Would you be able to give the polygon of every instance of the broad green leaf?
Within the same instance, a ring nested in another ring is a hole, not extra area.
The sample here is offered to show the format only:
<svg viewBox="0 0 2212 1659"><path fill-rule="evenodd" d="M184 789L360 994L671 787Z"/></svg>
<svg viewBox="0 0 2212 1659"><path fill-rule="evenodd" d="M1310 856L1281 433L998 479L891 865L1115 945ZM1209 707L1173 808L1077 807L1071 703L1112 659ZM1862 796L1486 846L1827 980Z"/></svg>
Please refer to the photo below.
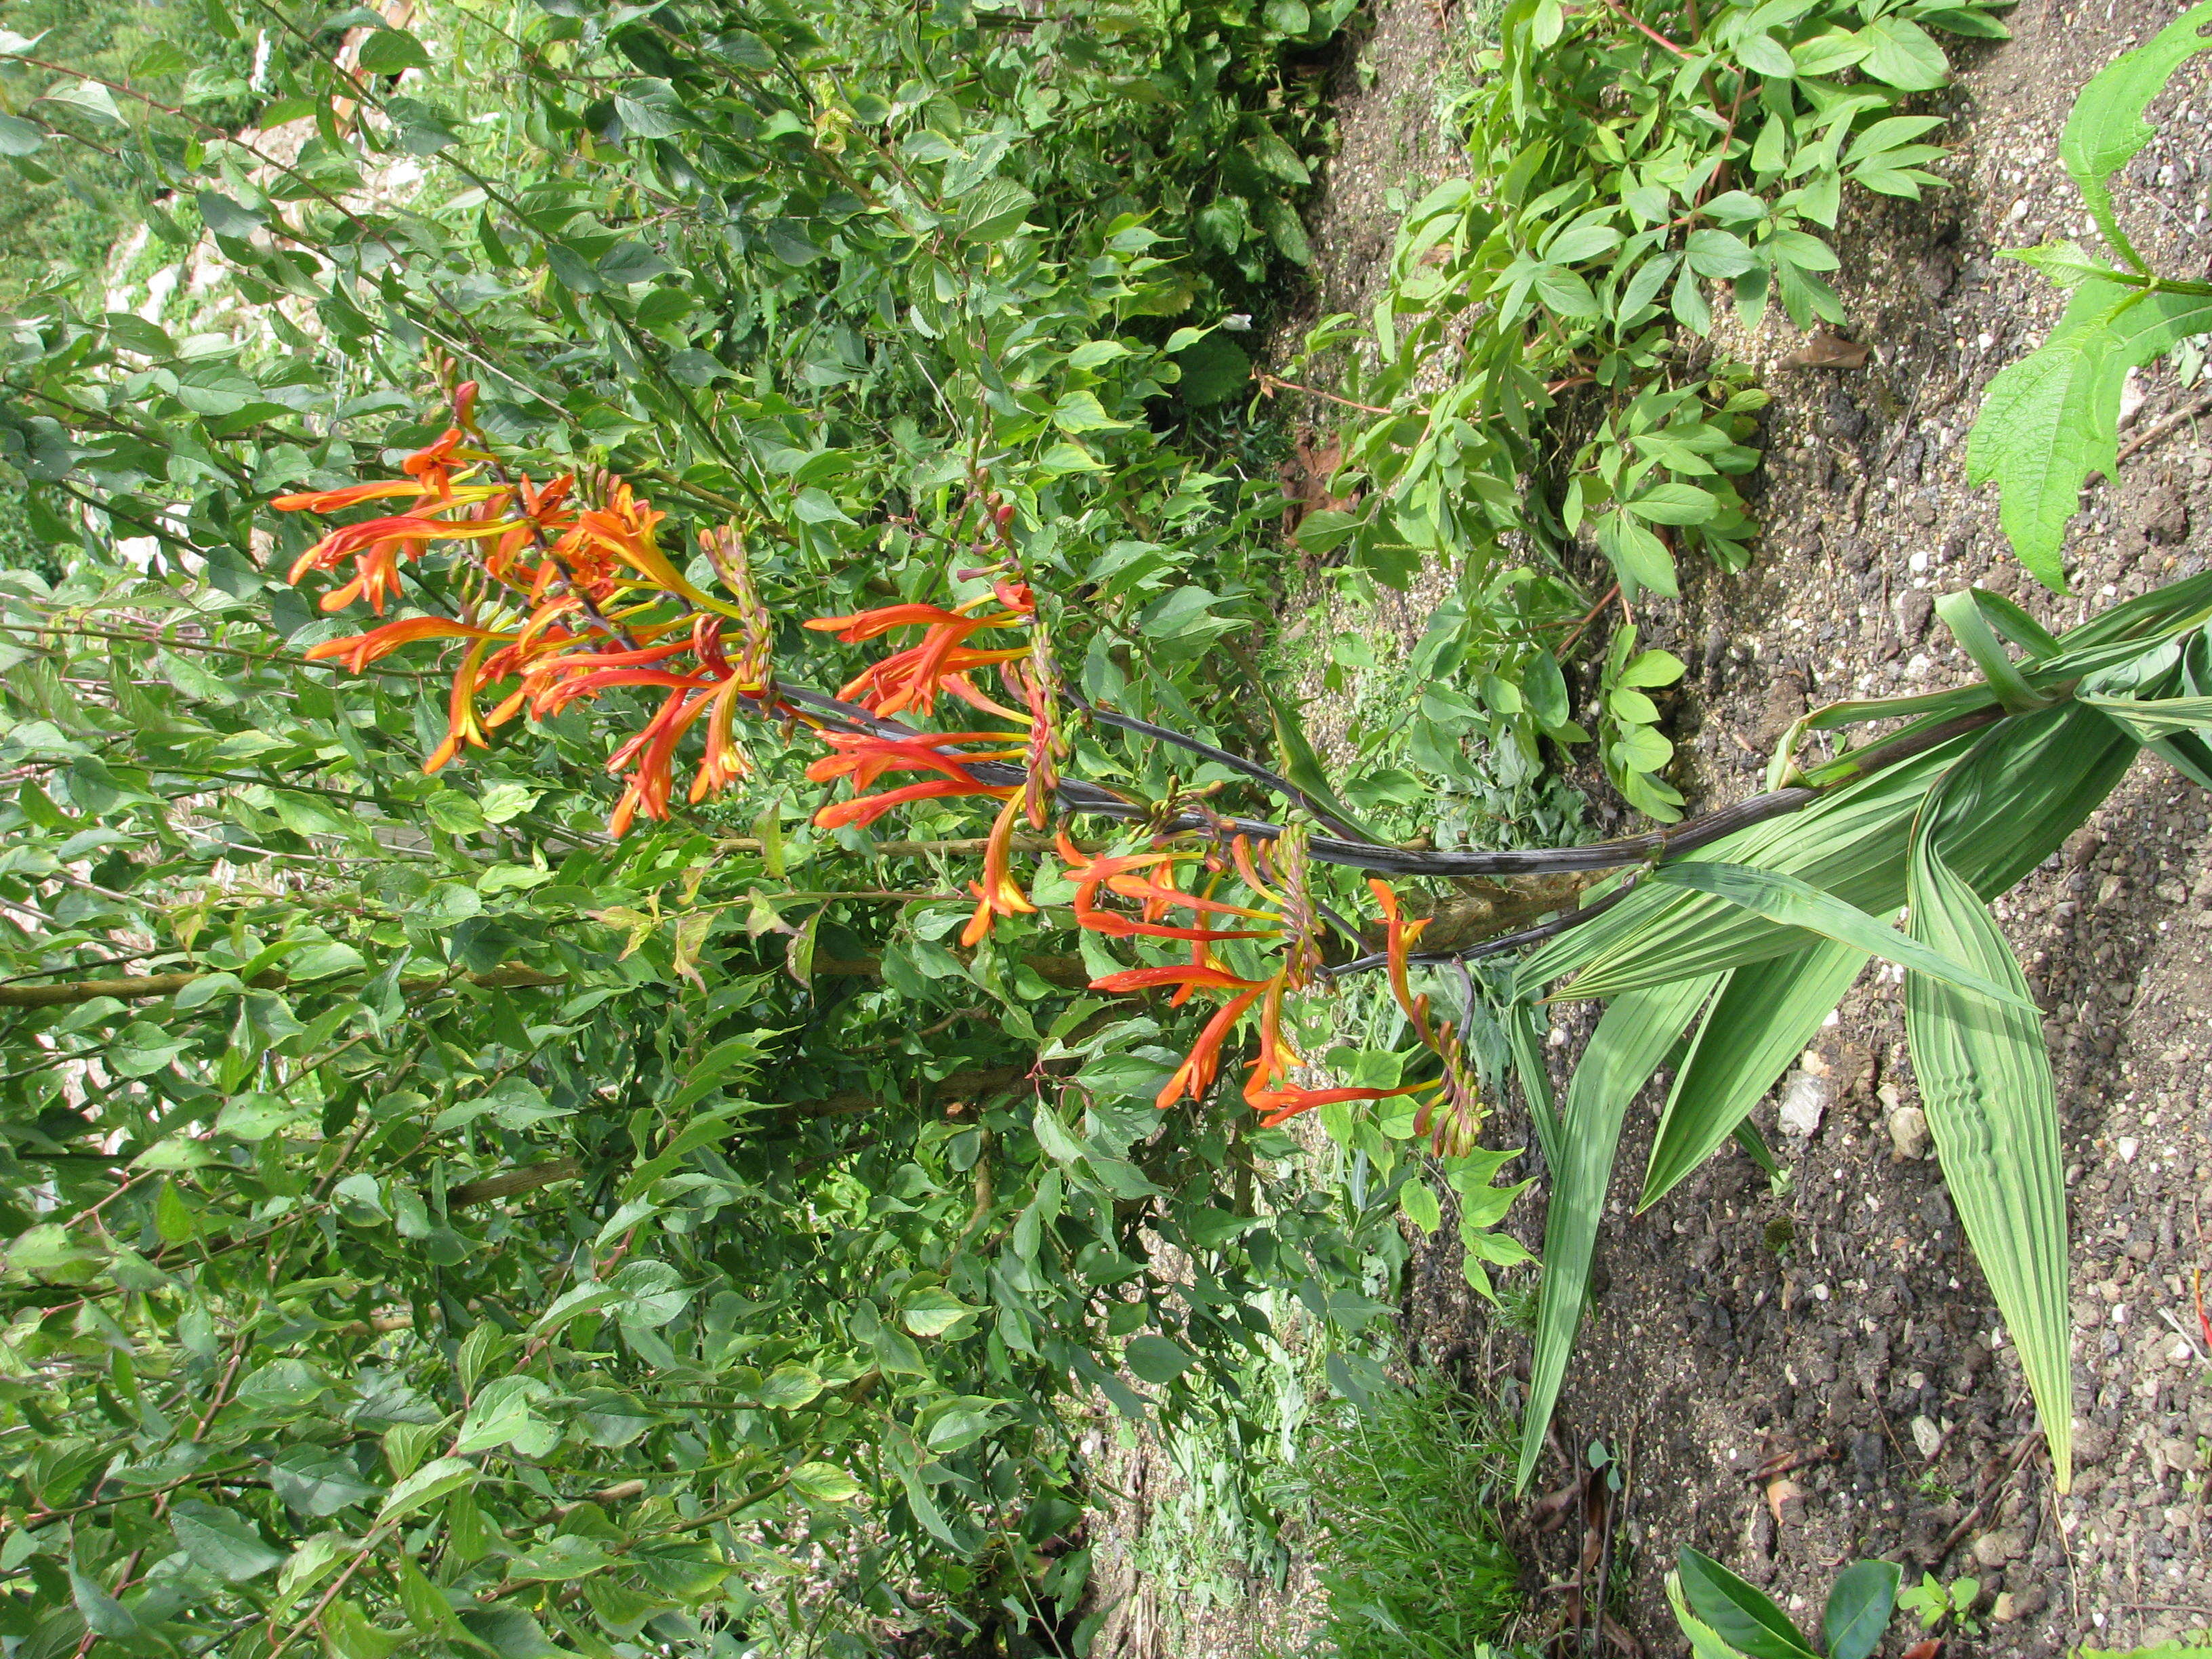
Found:
<svg viewBox="0 0 2212 1659"><path fill-rule="evenodd" d="M1990 898L2009 888L2059 846L2109 793L2138 752L2135 740L2097 709L2070 702L2033 714L2010 718L1976 739L1971 733L1851 784L1842 785L1804 811L1740 831L1703 852L1711 859L1790 874L1870 915L1892 913L1905 902L1905 841L1929 785L1954 765L1943 837L1944 855L1976 890ZM1520 966L1515 983L1527 995L1568 973L1577 973L1565 996L1603 996L1691 974L1716 972L1798 950L1811 942L1806 933L1712 896L1649 881L1607 913L1539 948Z"/></svg>
<svg viewBox="0 0 2212 1659"><path fill-rule="evenodd" d="M1700 1164L1738 1126L1810 1042L1868 961L1868 952L1832 940L1823 940L1795 953L1730 972L1706 1012L1688 1054L1678 1071L1655 1138L1638 1207L1647 1208Z"/></svg>
<svg viewBox="0 0 2212 1659"><path fill-rule="evenodd" d="M1936 600L1936 612L1973 661L2005 709L2013 714L2028 712L2051 701L2033 691L2001 642L1997 632L1982 610L1978 590L1969 588L1946 593Z"/></svg>
<svg viewBox="0 0 2212 1659"><path fill-rule="evenodd" d="M1689 1608L1727 1644L1753 1659L1819 1659L1816 1651L1772 1600L1716 1561L1686 1546L1679 1551L1677 1570Z"/></svg>
<svg viewBox="0 0 2212 1659"><path fill-rule="evenodd" d="M1906 92L1930 91L1945 84L1948 78L1948 61L1942 47L1916 23L1894 15L1877 18L1861 33L1868 50L1859 66L1870 77Z"/></svg>
<svg viewBox="0 0 2212 1659"><path fill-rule="evenodd" d="M1182 1345L1161 1335L1146 1334L1132 1339L1126 1352L1128 1369L1145 1382L1163 1385L1173 1381L1195 1363L1195 1357Z"/></svg>
<svg viewBox="0 0 2212 1659"><path fill-rule="evenodd" d="M2035 1012L1960 991L1941 980L1909 971L1905 981L1906 1030L1914 1070L1947 1187L2013 1340L2042 1419L2059 1492L2070 1489L2072 1395L2066 1211L2055 1093L2040 1020ZM1912 840L1910 892L1912 932L1934 949L2007 982L2026 1000L2027 981L1978 895L1944 860L1929 833Z"/></svg>
<svg viewBox="0 0 2212 1659"><path fill-rule="evenodd" d="M2212 696L2155 698L2141 700L2082 693L2079 701L2101 710L2146 744L2178 732L2212 730Z"/></svg>
<svg viewBox="0 0 2212 1659"><path fill-rule="evenodd" d="M1679 1626L1691 1644L1693 1659L1742 1659L1742 1656L1692 1611L1683 1594L1680 1573L1670 1571L1664 1578L1664 1589Z"/></svg>
<svg viewBox="0 0 2212 1659"><path fill-rule="evenodd" d="M2155 128L2143 119L2143 112L2183 63L2195 54L2212 49L2212 40L2201 33L2212 20L2212 3L2199 3L2172 21L2147 44L2113 59L2087 83L2077 95L2059 142L2059 157L2109 240L2134 263L2132 251L2118 228L2106 183L2155 136Z"/></svg>
<svg viewBox="0 0 2212 1659"><path fill-rule="evenodd" d="M1571 1080L1556 1139L1528 1401L1523 1415L1516 1490L1525 1491L1534 1473L1582 1316L1600 1227L1626 1110L1717 985L1717 976L1706 975L1630 993L1613 1000L1599 1023Z"/></svg>
<svg viewBox="0 0 2212 1659"><path fill-rule="evenodd" d="M284 1563L285 1553L270 1547L240 1514L223 1511L200 1501L186 1500L172 1506L169 1525L179 1547L200 1565L229 1583L243 1583Z"/></svg>
<svg viewBox="0 0 2212 1659"><path fill-rule="evenodd" d="M2047 587L2065 591L2059 550L2083 484L2093 473L2112 474L2117 467L2117 418L2126 372L2165 353L2183 338L2212 330L2212 298L2150 292L2094 278L2075 288L2059 323L2038 349L1992 380L1966 444L1966 472L1969 483L1996 483L2000 490L2000 520L2018 557Z"/></svg>
<svg viewBox="0 0 2212 1659"><path fill-rule="evenodd" d="M448 1493L472 1484L480 1475L477 1467L457 1456L442 1456L416 1470L392 1488L376 1514L377 1525L385 1527L416 1512Z"/></svg>
<svg viewBox="0 0 2212 1659"><path fill-rule="evenodd" d="M1650 879L1716 895L1785 927L1803 929L1952 985L2029 1011L2035 1007L2026 994L1985 977L1949 959L1874 917L1792 876L1745 866L1686 860L1658 866Z"/></svg>
<svg viewBox="0 0 2212 1659"><path fill-rule="evenodd" d="M1832 1586L1823 1613L1823 1638L1829 1659L1868 1659L1879 1643L1893 1611L1902 1571L1896 1564L1881 1560L1862 1560L1844 1570Z"/></svg>

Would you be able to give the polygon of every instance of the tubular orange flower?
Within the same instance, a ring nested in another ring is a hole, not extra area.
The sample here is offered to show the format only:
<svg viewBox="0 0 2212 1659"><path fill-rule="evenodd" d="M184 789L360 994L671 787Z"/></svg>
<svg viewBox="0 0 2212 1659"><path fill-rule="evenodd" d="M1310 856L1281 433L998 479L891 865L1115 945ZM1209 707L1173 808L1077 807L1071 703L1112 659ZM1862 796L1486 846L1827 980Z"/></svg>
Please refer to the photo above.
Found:
<svg viewBox="0 0 2212 1659"><path fill-rule="evenodd" d="M486 747L489 740L476 713L475 696L481 669L491 635L473 641L453 679L449 699L449 729L445 739L424 763L424 773L435 773L452 760L463 745Z"/></svg>
<svg viewBox="0 0 2212 1659"><path fill-rule="evenodd" d="M1187 990L1196 988L1264 991L1267 981L1246 981L1217 968L1170 964L1123 970L1091 980L1090 988L1123 993L1176 984Z"/></svg>
<svg viewBox="0 0 2212 1659"><path fill-rule="evenodd" d="M308 661L335 661L356 674L365 672L367 665L410 643L424 639L459 637L487 640L501 637L493 631L446 617L423 616L404 618L356 635L325 641L309 647L304 655Z"/></svg>
<svg viewBox="0 0 2212 1659"><path fill-rule="evenodd" d="M981 793L1000 798L1013 791L939 779L902 787L874 795L861 797L833 805L817 811L813 821L817 828L831 830L849 826L864 827L896 808L921 799Z"/></svg>
<svg viewBox="0 0 2212 1659"><path fill-rule="evenodd" d="M279 511L306 511L321 514L339 511L364 501L403 496L420 497L425 493L420 483L411 479L368 482L331 490L291 494L271 499L270 506Z"/></svg>
<svg viewBox="0 0 2212 1659"><path fill-rule="evenodd" d="M1220 1048L1238 1020L1263 994L1265 985L1255 985L1226 1002L1206 1024L1191 1050L1156 1097L1156 1106L1164 1110L1186 1095L1194 1102L1202 1103L1218 1074Z"/></svg>
<svg viewBox="0 0 2212 1659"><path fill-rule="evenodd" d="M973 948L988 933L996 916L1035 913L1036 908L1013 878L1011 871L1012 836L1024 805L1019 793L1010 792L988 839L983 879L969 884L980 902L960 939L963 948Z"/></svg>

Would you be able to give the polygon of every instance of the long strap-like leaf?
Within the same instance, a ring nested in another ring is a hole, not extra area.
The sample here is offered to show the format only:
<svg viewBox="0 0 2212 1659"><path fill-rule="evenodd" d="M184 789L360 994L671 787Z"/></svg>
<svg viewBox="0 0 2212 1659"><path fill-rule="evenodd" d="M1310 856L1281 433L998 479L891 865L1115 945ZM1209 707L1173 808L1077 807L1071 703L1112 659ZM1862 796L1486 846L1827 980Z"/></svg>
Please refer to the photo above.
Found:
<svg viewBox="0 0 2212 1659"><path fill-rule="evenodd" d="M2043 1421L2060 1492L2071 1487L2071 1386L2067 1232L2055 1091L2039 1017L1923 974L1908 972L1905 983L1906 1034L1931 1133L1951 1196L2014 1344ZM1909 872L1911 928L1917 938L1980 974L2005 981L2025 996L2026 980L1978 896L1938 854L1924 818L1912 845Z"/></svg>
<svg viewBox="0 0 2212 1659"><path fill-rule="evenodd" d="M1956 964L1863 910L1786 873L1717 862L1687 861L1660 867L1652 879L1713 894L1775 922L1855 946L1907 969L1940 977L1961 988L2031 1010L2035 1006L2027 998Z"/></svg>
<svg viewBox="0 0 2212 1659"><path fill-rule="evenodd" d="M1709 974L1624 994L1611 1003L1589 1043L1570 1086L1553 1169L1529 1392L1523 1422L1516 1490L1525 1490L1535 1469L1582 1315L1600 1224L1626 1106L1651 1075L1719 981Z"/></svg>
<svg viewBox="0 0 2212 1659"><path fill-rule="evenodd" d="M1869 953L1832 940L1823 940L1796 953L1730 972L1704 1018L1692 1049L1673 1085L1650 1158L1638 1209L1647 1208L1701 1164L1737 1127L1808 1043L1869 959Z"/></svg>

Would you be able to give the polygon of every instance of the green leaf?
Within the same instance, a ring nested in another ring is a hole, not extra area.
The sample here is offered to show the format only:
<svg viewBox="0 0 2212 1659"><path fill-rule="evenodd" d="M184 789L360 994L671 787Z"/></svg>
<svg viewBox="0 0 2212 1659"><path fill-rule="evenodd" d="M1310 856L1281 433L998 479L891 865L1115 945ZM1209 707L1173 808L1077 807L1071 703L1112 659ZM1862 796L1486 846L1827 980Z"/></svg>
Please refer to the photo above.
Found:
<svg viewBox="0 0 2212 1659"><path fill-rule="evenodd" d="M1691 1610L1725 1643L1753 1659L1820 1659L1813 1647L1770 1598L1716 1561L1686 1546L1679 1553L1677 1571Z"/></svg>
<svg viewBox="0 0 2212 1659"><path fill-rule="evenodd" d="M1669 483L1659 484L1624 502L1626 510L1646 520L1674 526L1696 525L1710 521L1718 511L1718 499L1707 490L1686 483Z"/></svg>
<svg viewBox="0 0 2212 1659"><path fill-rule="evenodd" d="M405 30L383 27L369 33L360 46L357 61L361 70L374 75L397 74L410 69L429 68L432 60L422 42Z"/></svg>
<svg viewBox="0 0 2212 1659"><path fill-rule="evenodd" d="M1695 860L1664 864L1653 872L1652 880L1713 894L1784 926L1821 935L1958 988L2031 1012L2036 1006L2026 994L1960 965L1910 936L1796 877L1747 866Z"/></svg>
<svg viewBox="0 0 2212 1659"><path fill-rule="evenodd" d="M1881 1560L1866 1560L1855 1563L1839 1574L1829 1594L1823 1617L1823 1638L1829 1659L1868 1659L1880 1641L1893 1610L1902 1571L1897 1565Z"/></svg>
<svg viewBox="0 0 2212 1659"><path fill-rule="evenodd" d="M1196 1363L1195 1356L1180 1344L1161 1335L1148 1334L1132 1338L1125 1352L1128 1369L1142 1380L1159 1386L1170 1382Z"/></svg>
<svg viewBox="0 0 2212 1659"><path fill-rule="evenodd" d="M1232 341L1218 332L1212 332L1183 349L1176 357L1182 372L1179 389L1184 402L1194 407L1211 407L1233 399L1243 392L1251 381L1251 362L1248 355Z"/></svg>
<svg viewBox="0 0 2212 1659"><path fill-rule="evenodd" d="M2178 732L2212 730L2212 696L2136 699L2081 693L2079 701L2102 710L2146 744Z"/></svg>
<svg viewBox="0 0 2212 1659"><path fill-rule="evenodd" d="M2009 713L2021 714L2043 707L2051 701L2033 690L2000 641L1997 632L1982 610L1980 591L1968 587L1945 594L1936 601L1936 612L1978 668L2002 706Z"/></svg>
<svg viewBox="0 0 2212 1659"><path fill-rule="evenodd" d="M222 1511L198 1500L184 1500L172 1506L169 1526L179 1547L197 1563L228 1583L246 1582L281 1565L286 1559L284 1553L270 1547L240 1515Z"/></svg>
<svg viewBox="0 0 2212 1659"><path fill-rule="evenodd" d="M480 1474L477 1468L459 1456L440 1457L418 1469L392 1488L376 1514L377 1525L386 1526L417 1511L447 1494L473 1484Z"/></svg>
<svg viewBox="0 0 2212 1659"><path fill-rule="evenodd" d="M1308 802L1357 838L1372 842L1379 840L1342 801L1330 782L1319 756L1306 736L1296 714L1262 678L1253 682L1267 705L1276 740L1278 763L1282 778L1301 792Z"/></svg>
<svg viewBox="0 0 2212 1659"><path fill-rule="evenodd" d="M2115 220L2107 180L2133 159L2156 133L2142 114L2183 63L2198 52L2212 50L2212 40L2201 33L2212 20L2212 0L2182 13L2145 45L2117 57L2091 79L2076 97L2058 145L2059 159L2083 195L2107 240L2140 268Z"/></svg>
<svg viewBox="0 0 2212 1659"><path fill-rule="evenodd" d="M2020 561L2049 588L2065 591L2059 550L2083 484L2093 472L2112 473L2117 465L2117 423L2121 391L2128 370L2154 359L2188 336L2212 331L2212 300L2191 295L2147 293L2111 282L2089 278L2074 290L2059 323L2034 353L2003 370L1991 382L1966 444L1966 477L1971 484L1996 482L2000 489L2000 520Z"/></svg>
<svg viewBox="0 0 2212 1659"><path fill-rule="evenodd" d="M1868 952L1829 939L1790 955L1730 973L1708 1010L1670 1091L1650 1156L1638 1209L1646 1209L1701 1164L1739 1125L1810 1042L1868 960Z"/></svg>
<svg viewBox="0 0 2212 1659"><path fill-rule="evenodd" d="M1708 975L1627 994L1608 1006L1575 1071L1556 1139L1528 1402L1523 1416L1516 1490L1525 1492L1538 1464L1587 1296L1595 1243L1626 1109L1717 983L1717 976Z"/></svg>
<svg viewBox="0 0 2212 1659"><path fill-rule="evenodd" d="M1685 1600L1680 1572L1669 1571L1664 1577L1663 1587L1677 1623L1691 1644L1693 1659L1742 1659L1742 1656L1692 1611Z"/></svg>
<svg viewBox="0 0 2212 1659"><path fill-rule="evenodd" d="M1906 1032L1917 1080L1948 1188L2010 1334L2040 1414L2061 1493L2070 1489L2072 1397L2066 1211L2055 1093L2041 1026L2018 966L1978 895L1943 860L1926 822L1912 840L1909 886L1911 931L1931 948L2012 988L2015 1001L2002 1005L1963 993L1940 979L1909 971L1905 981Z"/></svg>
<svg viewBox="0 0 2212 1659"><path fill-rule="evenodd" d="M1741 237L1718 228L1707 228L1691 232L1685 243L1687 270L1698 276L1716 279L1729 279L1745 275L1757 267L1759 261L1748 245Z"/></svg>
<svg viewBox="0 0 2212 1659"><path fill-rule="evenodd" d="M1868 50L1859 66L1869 76L1905 91L1929 91L1943 86L1948 79L1948 62L1942 49L1918 24L1893 15L1877 18L1861 33Z"/></svg>

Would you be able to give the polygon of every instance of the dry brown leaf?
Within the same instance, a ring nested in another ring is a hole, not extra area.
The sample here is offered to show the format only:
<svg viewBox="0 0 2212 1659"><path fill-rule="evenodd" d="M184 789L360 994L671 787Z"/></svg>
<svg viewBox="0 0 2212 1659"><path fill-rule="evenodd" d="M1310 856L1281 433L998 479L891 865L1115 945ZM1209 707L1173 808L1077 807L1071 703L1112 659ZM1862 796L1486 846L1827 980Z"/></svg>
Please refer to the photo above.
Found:
<svg viewBox="0 0 2212 1659"><path fill-rule="evenodd" d="M1869 358L1869 349L1864 344L1842 337L1826 327L1816 329L1802 345L1779 360L1779 367L1847 370L1863 368Z"/></svg>

